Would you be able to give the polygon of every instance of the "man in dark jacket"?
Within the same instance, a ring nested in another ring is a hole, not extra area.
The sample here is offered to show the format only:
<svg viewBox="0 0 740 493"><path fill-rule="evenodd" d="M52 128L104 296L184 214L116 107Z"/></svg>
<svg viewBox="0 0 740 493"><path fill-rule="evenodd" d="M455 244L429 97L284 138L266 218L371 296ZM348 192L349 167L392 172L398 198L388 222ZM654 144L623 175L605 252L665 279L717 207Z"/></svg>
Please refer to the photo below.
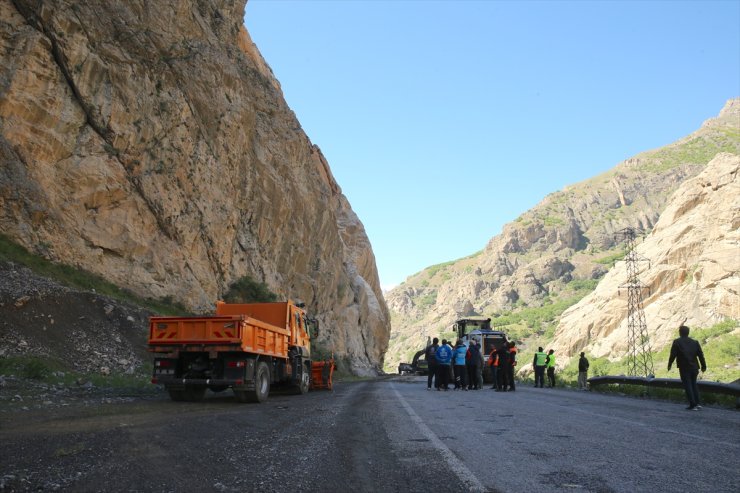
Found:
<svg viewBox="0 0 740 493"><path fill-rule="evenodd" d="M436 377L437 368L436 351L439 347L439 340L435 337L433 340L431 345L426 348L425 357L428 367L428 380L427 385L428 390L431 390L433 381L435 388L440 385Z"/></svg>
<svg viewBox="0 0 740 493"><path fill-rule="evenodd" d="M498 351L499 360L498 371L498 391L506 391L510 389L511 381L511 362L508 342L504 342L502 349Z"/></svg>
<svg viewBox="0 0 740 493"><path fill-rule="evenodd" d="M578 361L578 384L580 390L587 390L587 377L589 365L589 361L585 356L585 352L581 352L580 357Z"/></svg>
<svg viewBox="0 0 740 493"><path fill-rule="evenodd" d="M668 365L668 370L671 370L672 363L676 360L680 375L689 405L686 410L697 410L701 408L698 390L696 383L698 375L700 362L702 372L706 371L706 364L702 349L698 341L688 337L690 329L683 325L679 327L679 333L680 337L674 340L672 344Z"/></svg>
<svg viewBox="0 0 740 493"><path fill-rule="evenodd" d="M476 340L472 339L469 346L466 362L467 366L468 374L467 388L470 390L475 390L480 389L482 380L480 376L482 361L480 350Z"/></svg>

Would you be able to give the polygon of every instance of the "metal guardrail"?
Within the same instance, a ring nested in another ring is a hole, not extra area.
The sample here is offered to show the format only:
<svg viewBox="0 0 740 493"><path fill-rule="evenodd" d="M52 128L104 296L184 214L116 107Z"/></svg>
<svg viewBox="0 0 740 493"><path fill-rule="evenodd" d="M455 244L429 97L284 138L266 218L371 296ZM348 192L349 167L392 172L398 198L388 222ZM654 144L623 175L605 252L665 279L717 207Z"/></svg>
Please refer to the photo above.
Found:
<svg viewBox="0 0 740 493"><path fill-rule="evenodd" d="M591 386L606 384L620 384L639 385L662 388L673 388L684 389L683 384L680 379L656 378L635 377L621 376L601 376L587 379ZM724 394L740 398L740 385L733 383L724 383L701 380L697 380L697 386L701 392Z"/></svg>

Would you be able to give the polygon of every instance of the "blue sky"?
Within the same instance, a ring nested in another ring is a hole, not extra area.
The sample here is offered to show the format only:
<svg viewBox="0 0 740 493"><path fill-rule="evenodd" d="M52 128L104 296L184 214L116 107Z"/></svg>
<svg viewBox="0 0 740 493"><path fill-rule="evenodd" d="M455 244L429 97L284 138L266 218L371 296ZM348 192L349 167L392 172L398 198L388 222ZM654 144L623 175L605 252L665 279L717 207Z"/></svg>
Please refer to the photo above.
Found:
<svg viewBox="0 0 740 493"><path fill-rule="evenodd" d="M340 186L364 224L374 250L382 285L389 287L428 266L476 253L506 225L549 193L599 174L641 151L663 146L697 129L704 120L717 114L727 99L740 95L740 1L566 2L319 0L249 0L244 21L253 39L280 82L286 98L312 142L322 149Z"/></svg>

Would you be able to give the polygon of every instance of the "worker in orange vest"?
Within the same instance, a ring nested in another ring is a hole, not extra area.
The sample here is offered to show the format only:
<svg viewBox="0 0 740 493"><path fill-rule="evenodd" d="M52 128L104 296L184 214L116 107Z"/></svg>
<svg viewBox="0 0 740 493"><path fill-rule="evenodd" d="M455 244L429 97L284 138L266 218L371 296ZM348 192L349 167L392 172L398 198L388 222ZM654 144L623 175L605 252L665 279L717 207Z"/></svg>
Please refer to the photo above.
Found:
<svg viewBox="0 0 740 493"><path fill-rule="evenodd" d="M499 389L498 368L499 364L499 360L498 351L494 345L489 355L488 363L491 368L493 379L493 386L490 388L498 391Z"/></svg>

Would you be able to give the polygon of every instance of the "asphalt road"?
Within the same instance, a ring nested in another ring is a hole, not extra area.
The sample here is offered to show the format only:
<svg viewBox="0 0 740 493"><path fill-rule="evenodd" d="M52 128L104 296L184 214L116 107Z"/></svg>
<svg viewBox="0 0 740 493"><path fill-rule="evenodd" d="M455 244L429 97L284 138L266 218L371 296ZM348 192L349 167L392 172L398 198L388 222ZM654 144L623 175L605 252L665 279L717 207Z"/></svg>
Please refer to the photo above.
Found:
<svg viewBox="0 0 740 493"><path fill-rule="evenodd" d="M336 384L334 392L318 391L302 396L272 394L265 404L236 404L229 393L209 394L202 403L176 403L162 398L136 399L130 402L3 413L0 418L0 491L215 491L430 492L484 491L503 492L564 491L620 492L649 491L739 492L740 484L740 411L712 408L690 413L679 404L576 391L522 388L508 394L489 390L460 392L427 391L420 377L396 377L382 380Z"/></svg>

